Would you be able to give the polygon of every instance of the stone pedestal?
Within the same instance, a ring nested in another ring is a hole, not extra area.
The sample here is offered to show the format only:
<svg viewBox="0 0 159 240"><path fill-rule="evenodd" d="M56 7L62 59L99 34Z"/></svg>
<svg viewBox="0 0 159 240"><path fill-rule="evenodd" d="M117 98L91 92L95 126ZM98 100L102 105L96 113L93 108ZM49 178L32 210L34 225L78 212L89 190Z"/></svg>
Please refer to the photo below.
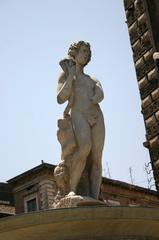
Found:
<svg viewBox="0 0 159 240"><path fill-rule="evenodd" d="M68 195L66 196L60 200L56 206L56 208L67 208L83 206L94 206L103 205L107 206L106 205L104 202L94 199L90 197L77 195L70 196Z"/></svg>
<svg viewBox="0 0 159 240"><path fill-rule="evenodd" d="M90 207L84 207L61 209L56 209L34 213L19 215L12 217L0 219L0 240L71 240L159 240L159 208L122 207L115 207L95 206Z"/></svg>

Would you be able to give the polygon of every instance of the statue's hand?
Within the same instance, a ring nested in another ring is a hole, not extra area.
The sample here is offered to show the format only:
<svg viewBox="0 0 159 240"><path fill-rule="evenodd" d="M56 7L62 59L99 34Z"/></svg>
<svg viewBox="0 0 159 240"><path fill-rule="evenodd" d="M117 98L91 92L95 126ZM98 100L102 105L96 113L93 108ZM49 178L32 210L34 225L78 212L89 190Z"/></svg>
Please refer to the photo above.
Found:
<svg viewBox="0 0 159 240"><path fill-rule="evenodd" d="M64 58L66 59L62 59L59 63L66 75L70 77L68 78L73 80L74 77L76 73L76 67L75 63L72 59Z"/></svg>
<svg viewBox="0 0 159 240"><path fill-rule="evenodd" d="M76 65L74 64L72 65L68 65L68 70L69 76L75 80L76 74Z"/></svg>

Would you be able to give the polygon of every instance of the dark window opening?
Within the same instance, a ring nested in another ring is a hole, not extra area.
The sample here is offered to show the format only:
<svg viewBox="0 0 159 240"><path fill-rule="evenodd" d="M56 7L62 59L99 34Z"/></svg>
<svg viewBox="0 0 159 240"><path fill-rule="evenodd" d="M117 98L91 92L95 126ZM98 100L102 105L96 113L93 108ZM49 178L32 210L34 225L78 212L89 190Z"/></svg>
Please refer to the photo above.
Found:
<svg viewBox="0 0 159 240"><path fill-rule="evenodd" d="M37 211L37 207L36 198L32 199L28 201L27 202L27 212Z"/></svg>

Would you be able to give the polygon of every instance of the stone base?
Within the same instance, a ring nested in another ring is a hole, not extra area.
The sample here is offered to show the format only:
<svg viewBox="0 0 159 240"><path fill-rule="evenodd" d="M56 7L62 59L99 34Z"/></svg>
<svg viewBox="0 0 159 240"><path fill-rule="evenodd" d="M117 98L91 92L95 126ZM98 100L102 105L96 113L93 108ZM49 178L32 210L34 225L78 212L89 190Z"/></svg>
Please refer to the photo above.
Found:
<svg viewBox="0 0 159 240"><path fill-rule="evenodd" d="M56 206L56 208L66 208L82 206L91 206L106 205L104 202L97 200L87 196L74 195L70 196L68 195L66 196L59 201L59 202Z"/></svg>
<svg viewBox="0 0 159 240"><path fill-rule="evenodd" d="M159 208L124 207L108 207L102 206L81 207L61 209L55 209L51 210L19 215L0 219L0 240L159 240Z"/></svg>

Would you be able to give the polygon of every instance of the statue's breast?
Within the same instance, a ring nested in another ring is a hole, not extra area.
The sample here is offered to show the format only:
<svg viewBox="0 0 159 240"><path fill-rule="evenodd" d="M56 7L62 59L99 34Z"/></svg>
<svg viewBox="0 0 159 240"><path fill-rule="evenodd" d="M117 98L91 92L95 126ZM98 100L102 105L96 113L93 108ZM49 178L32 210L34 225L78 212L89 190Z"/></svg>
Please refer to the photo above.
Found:
<svg viewBox="0 0 159 240"><path fill-rule="evenodd" d="M83 91L88 91L86 92L91 91L95 88L94 87L95 84L93 80L92 81L89 77L85 77L81 79L76 78L78 79L74 82L74 85L75 89L81 90L80 89Z"/></svg>

